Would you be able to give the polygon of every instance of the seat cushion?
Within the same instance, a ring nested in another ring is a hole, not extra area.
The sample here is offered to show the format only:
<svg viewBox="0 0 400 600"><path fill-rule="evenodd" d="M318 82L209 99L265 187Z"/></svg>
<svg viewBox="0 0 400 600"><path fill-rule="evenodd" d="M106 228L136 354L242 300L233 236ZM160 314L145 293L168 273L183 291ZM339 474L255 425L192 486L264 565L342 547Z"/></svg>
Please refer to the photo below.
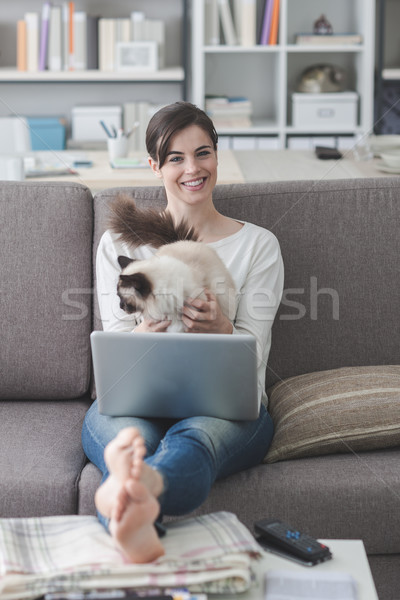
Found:
<svg viewBox="0 0 400 600"><path fill-rule="evenodd" d="M307 374L287 379L274 385L269 392L269 410L275 425L275 435L264 462L270 463L286 459L340 452L353 452L391 447L400 445L400 365L344 368Z"/></svg>
<svg viewBox="0 0 400 600"><path fill-rule="evenodd" d="M400 554L400 512L399 508L400 486L400 452L397 448L354 454L337 454L277 462L273 464L264 464L238 473L215 483L208 498L194 514L201 514L221 510L233 511L245 525L251 529L255 521L264 518L277 518L318 538L363 539L368 554Z"/></svg>
<svg viewBox="0 0 400 600"><path fill-rule="evenodd" d="M85 400L58 401L24 401L0 402L0 479L1 483L0 504L0 517L25 517L70 514L76 514L78 503L78 487L81 471L86 461L81 442L81 430L83 419L90 402Z"/></svg>

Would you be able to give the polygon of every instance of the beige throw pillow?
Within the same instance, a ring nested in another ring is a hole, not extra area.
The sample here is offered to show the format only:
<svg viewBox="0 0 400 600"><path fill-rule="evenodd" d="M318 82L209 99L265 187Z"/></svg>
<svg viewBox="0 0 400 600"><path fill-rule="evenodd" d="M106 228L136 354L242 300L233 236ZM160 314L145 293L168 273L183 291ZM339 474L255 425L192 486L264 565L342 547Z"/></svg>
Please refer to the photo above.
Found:
<svg viewBox="0 0 400 600"><path fill-rule="evenodd" d="M391 447L400 445L400 366L376 366L372 367L352 367L312 373L290 378L276 384L268 391L269 399L268 407L275 426L274 438L264 462L271 463L288 459L334 453L353 452Z"/></svg>

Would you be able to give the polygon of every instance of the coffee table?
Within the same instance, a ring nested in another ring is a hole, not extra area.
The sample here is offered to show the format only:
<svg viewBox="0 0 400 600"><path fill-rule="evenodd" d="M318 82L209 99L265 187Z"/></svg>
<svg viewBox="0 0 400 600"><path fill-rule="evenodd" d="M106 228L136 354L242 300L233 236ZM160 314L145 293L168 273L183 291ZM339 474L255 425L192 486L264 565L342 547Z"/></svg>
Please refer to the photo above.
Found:
<svg viewBox="0 0 400 600"><path fill-rule="evenodd" d="M263 558L259 561L255 562L255 569L257 577L257 584L247 592L236 597L242 600L263 600L264 596L264 577L268 570L272 570L279 569L311 572L318 571L342 572L352 575L357 583L359 600L378 600L378 597L362 540L319 540L330 548L333 555L332 559L324 563L311 567L302 566L296 563L267 552L263 552ZM233 600L234 595L217 595L218 600ZM209 599L214 598L210 594Z"/></svg>

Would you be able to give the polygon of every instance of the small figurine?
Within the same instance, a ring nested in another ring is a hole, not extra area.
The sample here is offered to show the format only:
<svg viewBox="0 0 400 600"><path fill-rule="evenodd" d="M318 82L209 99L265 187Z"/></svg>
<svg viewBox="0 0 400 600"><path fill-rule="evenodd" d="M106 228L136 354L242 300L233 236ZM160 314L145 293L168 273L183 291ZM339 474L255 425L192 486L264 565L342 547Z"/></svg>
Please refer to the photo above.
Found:
<svg viewBox="0 0 400 600"><path fill-rule="evenodd" d="M314 34L321 35L329 35L333 34L333 30L332 26L325 16L326 15L321 15L315 22L313 28L313 30Z"/></svg>

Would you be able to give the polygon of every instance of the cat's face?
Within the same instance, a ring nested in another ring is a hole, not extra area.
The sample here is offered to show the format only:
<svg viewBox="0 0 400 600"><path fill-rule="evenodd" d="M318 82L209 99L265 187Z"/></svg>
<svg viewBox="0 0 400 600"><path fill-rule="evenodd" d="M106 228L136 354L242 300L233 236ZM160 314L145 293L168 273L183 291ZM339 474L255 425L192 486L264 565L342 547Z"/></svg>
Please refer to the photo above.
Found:
<svg viewBox="0 0 400 600"><path fill-rule="evenodd" d="M136 261L123 256L119 256L118 261L123 271L120 275L117 289L117 293L120 299L120 308L130 314L143 311L146 305L146 301L152 292L152 284L148 277L143 272L124 272L128 266Z"/></svg>

